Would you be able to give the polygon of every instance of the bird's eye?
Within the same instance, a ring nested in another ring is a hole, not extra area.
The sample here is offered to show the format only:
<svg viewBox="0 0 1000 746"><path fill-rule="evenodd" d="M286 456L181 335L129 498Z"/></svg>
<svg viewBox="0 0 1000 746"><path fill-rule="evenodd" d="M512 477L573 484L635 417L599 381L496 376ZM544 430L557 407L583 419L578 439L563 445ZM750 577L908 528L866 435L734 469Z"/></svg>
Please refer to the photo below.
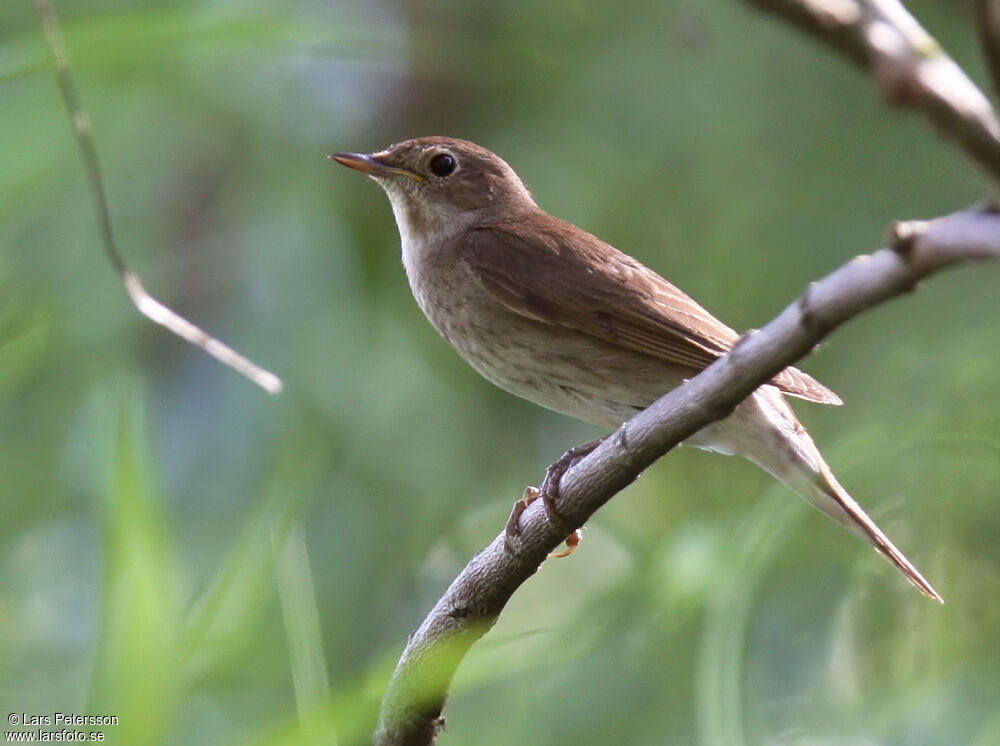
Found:
<svg viewBox="0 0 1000 746"><path fill-rule="evenodd" d="M436 175L440 177L444 177L453 173L457 165L455 158L451 154L445 153L439 153L432 158L429 163L430 170Z"/></svg>

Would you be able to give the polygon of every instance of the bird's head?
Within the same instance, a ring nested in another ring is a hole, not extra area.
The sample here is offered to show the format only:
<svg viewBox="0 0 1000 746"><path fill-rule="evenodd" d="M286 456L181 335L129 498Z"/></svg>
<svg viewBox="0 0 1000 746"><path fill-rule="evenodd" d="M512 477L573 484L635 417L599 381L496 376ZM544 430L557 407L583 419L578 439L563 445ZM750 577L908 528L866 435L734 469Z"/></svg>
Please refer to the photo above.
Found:
<svg viewBox="0 0 1000 746"><path fill-rule="evenodd" d="M381 185L390 199L401 233L418 231L437 234L457 232L476 224L500 218L509 219L536 206L520 178L504 160L485 148L464 140L442 137L426 137L402 142L375 153L333 153L329 157L341 164L370 176Z"/></svg>

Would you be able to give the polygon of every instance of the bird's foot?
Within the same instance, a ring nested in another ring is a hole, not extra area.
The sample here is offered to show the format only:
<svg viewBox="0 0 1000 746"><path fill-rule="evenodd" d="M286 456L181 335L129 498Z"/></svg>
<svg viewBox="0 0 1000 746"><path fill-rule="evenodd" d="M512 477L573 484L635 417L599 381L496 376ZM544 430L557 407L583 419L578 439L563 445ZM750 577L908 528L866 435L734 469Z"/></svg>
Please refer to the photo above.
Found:
<svg viewBox="0 0 1000 746"><path fill-rule="evenodd" d="M539 495L539 489L533 486L526 486L521 498L513 505L505 530L505 548L509 554L513 551L512 542L518 537L520 532L519 525L519 519L529 505L537 499Z"/></svg>
<svg viewBox="0 0 1000 746"><path fill-rule="evenodd" d="M514 505L507 523L505 533L505 547L509 553L513 551L512 543L519 535L519 520L525 509L541 495L539 488L532 486L526 487L522 496ZM566 548L559 552L548 553L548 558L562 558L571 555L582 541L582 533L581 529L575 529L565 538Z"/></svg>
<svg viewBox="0 0 1000 746"><path fill-rule="evenodd" d="M548 519L553 525L558 526L565 522L557 509L556 503L559 497L560 483L562 476L578 462L592 452L605 440L606 436L572 448L567 451L555 462L548 467L541 486L538 491L544 502Z"/></svg>
<svg viewBox="0 0 1000 746"><path fill-rule="evenodd" d="M605 439L604 437L570 449L559 459L548 467L541 486L537 488L532 486L526 487L521 499L513 506L506 528L505 543L507 550L511 551L511 542L519 533L519 519L527 507L538 498L542 497L549 523L556 527L564 525L565 521L559 512L556 505L559 495L559 486L562 476L580 460L596 449ZM547 556L554 558L569 556L582 541L582 533L578 528L567 532L566 550L551 553Z"/></svg>

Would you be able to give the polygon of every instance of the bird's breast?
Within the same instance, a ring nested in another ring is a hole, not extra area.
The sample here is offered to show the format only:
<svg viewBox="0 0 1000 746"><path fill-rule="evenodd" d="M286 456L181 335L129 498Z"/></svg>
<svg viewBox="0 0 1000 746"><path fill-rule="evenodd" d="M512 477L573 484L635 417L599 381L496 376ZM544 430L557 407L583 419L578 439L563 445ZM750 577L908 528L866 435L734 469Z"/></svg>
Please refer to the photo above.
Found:
<svg viewBox="0 0 1000 746"><path fill-rule="evenodd" d="M456 259L433 255L419 249L407 252L404 247L404 264L412 293L422 311L433 326L465 359L478 368L478 364L495 358L497 345L507 345L496 336L505 332L502 310L485 294L478 279L467 265Z"/></svg>
<svg viewBox="0 0 1000 746"><path fill-rule="evenodd" d="M480 374L495 385L532 402L599 425L614 427L682 380L681 373L661 361L635 354L587 335L521 316L504 307L486 290L474 270L457 257L451 260L411 252L409 262L404 261L413 295L425 315L442 337Z"/></svg>

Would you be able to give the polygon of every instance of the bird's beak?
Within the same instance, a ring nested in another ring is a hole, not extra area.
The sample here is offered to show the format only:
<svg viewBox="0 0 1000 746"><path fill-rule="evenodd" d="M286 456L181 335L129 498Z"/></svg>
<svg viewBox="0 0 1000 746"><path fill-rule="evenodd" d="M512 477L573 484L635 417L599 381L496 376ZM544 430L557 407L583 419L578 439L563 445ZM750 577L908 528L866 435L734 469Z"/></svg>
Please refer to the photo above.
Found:
<svg viewBox="0 0 1000 746"><path fill-rule="evenodd" d="M386 160L383 153L366 154L356 153L333 153L327 157L349 168L374 177L396 175L404 176L420 182L424 181L423 177L410 170L389 164Z"/></svg>

